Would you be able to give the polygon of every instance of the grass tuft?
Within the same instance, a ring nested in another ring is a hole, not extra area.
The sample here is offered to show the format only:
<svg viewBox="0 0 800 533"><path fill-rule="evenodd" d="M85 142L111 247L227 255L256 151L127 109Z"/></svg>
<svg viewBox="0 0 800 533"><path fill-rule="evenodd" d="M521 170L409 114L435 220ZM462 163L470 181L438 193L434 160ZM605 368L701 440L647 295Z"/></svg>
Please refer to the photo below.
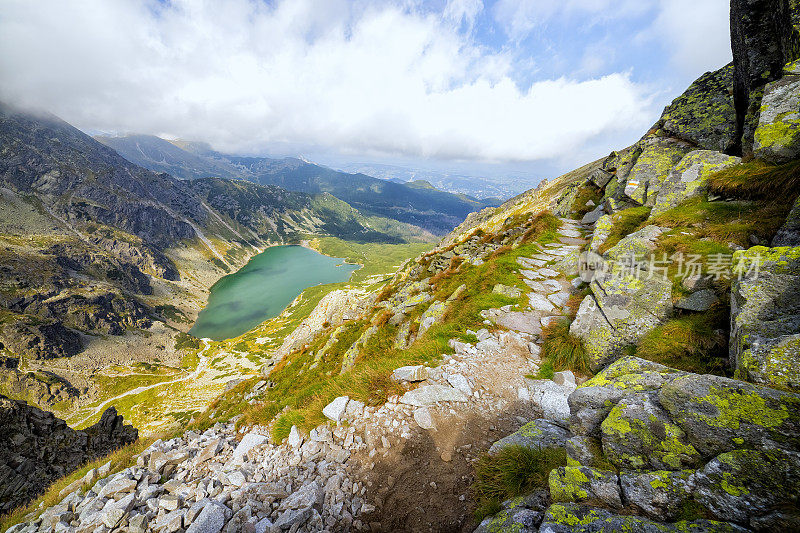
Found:
<svg viewBox="0 0 800 533"><path fill-rule="evenodd" d="M705 313L689 315L672 319L664 324L653 329L643 337L636 348L635 354L639 357L663 364L681 370L697 373L709 373L722 374L727 365L728 352L727 347L728 308L718 303Z"/></svg>
<svg viewBox="0 0 800 533"><path fill-rule="evenodd" d="M569 332L570 322L566 319L553 321L542 329L542 348L541 352L542 358L551 362L554 369L559 371L567 369L584 374L589 373L589 357L584 348L581 340Z"/></svg>
<svg viewBox="0 0 800 533"><path fill-rule="evenodd" d="M753 200L766 200L785 201L786 197L795 198L800 190L800 161L794 161L780 165L775 165L759 160L753 160L748 162L726 168L711 175L708 179L711 193L719 196Z"/></svg>
<svg viewBox="0 0 800 533"><path fill-rule="evenodd" d="M603 254L617 244L621 239L640 228L650 215L651 208L646 206L634 207L622 210L612 215L612 227L608 237L599 249L599 253Z"/></svg>
<svg viewBox="0 0 800 533"><path fill-rule="evenodd" d="M549 471L566 464L566 451L562 448L548 448L534 449L518 445L512 445L504 448L494 457L487 455L483 456L476 465L475 480L472 489L478 501L478 508L476 512L476 519L481 519L499 510L499 502L512 497L524 495L538 488L547 487Z"/></svg>

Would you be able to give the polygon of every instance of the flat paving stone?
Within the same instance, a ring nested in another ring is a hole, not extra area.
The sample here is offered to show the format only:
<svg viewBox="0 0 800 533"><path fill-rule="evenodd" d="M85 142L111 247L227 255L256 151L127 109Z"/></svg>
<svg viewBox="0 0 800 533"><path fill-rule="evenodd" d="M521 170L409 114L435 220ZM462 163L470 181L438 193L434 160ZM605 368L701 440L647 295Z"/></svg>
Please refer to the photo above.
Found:
<svg viewBox="0 0 800 533"><path fill-rule="evenodd" d="M564 236L572 238L577 238L581 237L581 232L577 230L573 229L559 229L558 232L559 233Z"/></svg>
<svg viewBox="0 0 800 533"><path fill-rule="evenodd" d="M568 237L561 237L560 239L559 237L559 242L566 244L578 245L585 244L586 241L584 239Z"/></svg>
<svg viewBox="0 0 800 533"><path fill-rule="evenodd" d="M554 278L559 276L559 272L556 271L548 268L543 268L538 270L538 273L543 276L549 278Z"/></svg>
<svg viewBox="0 0 800 533"><path fill-rule="evenodd" d="M544 279L544 276L533 270L522 270L521 273L524 277L530 280L539 280Z"/></svg>
<svg viewBox="0 0 800 533"><path fill-rule="evenodd" d="M570 294L566 292L556 292L558 293L551 294L546 298L550 301L557 307L563 307L567 302L569 300Z"/></svg>
<svg viewBox="0 0 800 533"><path fill-rule="evenodd" d="M540 294L536 293L531 293L527 296L529 297L530 307L533 309L546 312L550 312L554 310L553 304L544 296Z"/></svg>
<svg viewBox="0 0 800 533"><path fill-rule="evenodd" d="M495 321L497 325L513 331L535 335L539 335L541 332L540 314L533 312L511 312L501 316Z"/></svg>

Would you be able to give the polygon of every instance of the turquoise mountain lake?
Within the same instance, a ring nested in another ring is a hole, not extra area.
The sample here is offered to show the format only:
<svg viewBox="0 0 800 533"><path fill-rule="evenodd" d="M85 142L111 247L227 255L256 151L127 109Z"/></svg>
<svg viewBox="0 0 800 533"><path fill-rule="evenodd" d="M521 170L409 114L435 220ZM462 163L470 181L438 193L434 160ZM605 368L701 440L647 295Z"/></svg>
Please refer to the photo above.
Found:
<svg viewBox="0 0 800 533"><path fill-rule="evenodd" d="M222 340L239 336L266 320L279 315L304 289L315 285L347 281L354 270L359 269L358 265L345 264L343 260L322 255L313 250L300 246L291 245L271 247L254 257L240 270L222 278L211 287L208 304L199 314L197 320L189 332L196 337Z"/></svg>

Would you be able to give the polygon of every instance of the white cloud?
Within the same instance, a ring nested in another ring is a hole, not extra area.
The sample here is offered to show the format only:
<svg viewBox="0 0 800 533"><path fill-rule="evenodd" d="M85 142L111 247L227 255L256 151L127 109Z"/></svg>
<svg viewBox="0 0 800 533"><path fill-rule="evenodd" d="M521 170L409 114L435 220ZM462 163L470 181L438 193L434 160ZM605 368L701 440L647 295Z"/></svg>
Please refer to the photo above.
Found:
<svg viewBox="0 0 800 533"><path fill-rule="evenodd" d="M439 14L426 13L402 5L339 1L283 0L272 6L246 0L176 0L168 4L130 0L4 0L0 9L0 98L44 107L82 128L167 134L206 141L226 150L253 150L271 145L308 146L342 152L459 159L518 160L560 158L613 137L637 135L653 121L647 91L623 72L580 82L565 78L539 81L521 89L511 78L512 59L501 52L489 52ZM450 11L456 19L474 21L478 2L462 2Z"/></svg>
<svg viewBox="0 0 800 533"><path fill-rule="evenodd" d="M730 39L729 12L729 0L662 0L659 5L659 12L652 25L640 37L640 42L660 41L669 52L671 64L684 74L697 77L705 71L714 70L731 61L732 57Z"/></svg>
<svg viewBox="0 0 800 533"><path fill-rule="evenodd" d="M484 7L482 0L448 0L443 13L444 18L453 22L460 26L462 22L466 24L468 28L472 27L477 17Z"/></svg>

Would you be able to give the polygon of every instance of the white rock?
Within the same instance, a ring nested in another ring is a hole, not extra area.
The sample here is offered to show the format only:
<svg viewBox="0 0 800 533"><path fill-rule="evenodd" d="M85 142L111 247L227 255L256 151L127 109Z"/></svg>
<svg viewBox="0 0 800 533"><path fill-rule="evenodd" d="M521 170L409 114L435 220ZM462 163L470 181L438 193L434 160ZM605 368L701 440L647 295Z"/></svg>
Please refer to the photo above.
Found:
<svg viewBox="0 0 800 533"><path fill-rule="evenodd" d="M268 517L266 517L259 521L255 525L255 533L267 533L271 528L273 524Z"/></svg>
<svg viewBox="0 0 800 533"><path fill-rule="evenodd" d="M435 424L432 415L430 411L427 407L419 407L414 410L413 417L417 424L423 429L430 430L435 428Z"/></svg>
<svg viewBox="0 0 800 533"><path fill-rule="evenodd" d="M208 500L200 512L187 528L186 533L219 533L225 524L225 509L221 504Z"/></svg>
<svg viewBox="0 0 800 533"><path fill-rule="evenodd" d="M242 439L235 449L231 458L232 464L241 464L244 460L244 456L254 448L262 444L268 440L268 437L254 432L248 432Z"/></svg>
<svg viewBox="0 0 800 533"><path fill-rule="evenodd" d="M395 369L392 374L392 379L399 381L419 382L427 379L427 369L422 365L416 365L412 366L406 366Z"/></svg>
<svg viewBox="0 0 800 533"><path fill-rule="evenodd" d="M553 304L544 296L540 294L536 293L530 293L528 294L530 306L533 309L546 312L550 312L554 310Z"/></svg>
<svg viewBox="0 0 800 533"><path fill-rule="evenodd" d="M246 481L246 477L243 472L238 470L234 470L236 471L231 472L226 475L229 484L237 488L242 486Z"/></svg>
<svg viewBox="0 0 800 533"><path fill-rule="evenodd" d="M461 374L452 374L447 377L448 383L455 388L463 392L468 396L472 394L472 388L467 378Z"/></svg>
<svg viewBox="0 0 800 533"><path fill-rule="evenodd" d="M340 396L335 399L324 408L323 409L323 415L332 420L337 422L341 421L343 416L345 413L349 397L345 396Z"/></svg>
<svg viewBox="0 0 800 533"><path fill-rule="evenodd" d="M135 480L122 477L114 479L107 483L99 492L98 496L104 498L110 498L120 493L128 493L134 491L137 484Z"/></svg>
<svg viewBox="0 0 800 533"><path fill-rule="evenodd" d="M400 403L418 407L434 405L440 402L450 402L454 401L463 402L467 401L467 397L459 390L451 387L440 385L429 385L406 392L400 399Z"/></svg>
<svg viewBox="0 0 800 533"><path fill-rule="evenodd" d="M555 422L561 425L567 425L570 417L570 411L567 399L569 395L575 388L574 386L570 387L565 387L557 384L550 380L535 380L529 386L531 393L531 398L533 402L539 405L543 412L542 418Z"/></svg>
<svg viewBox="0 0 800 533"><path fill-rule="evenodd" d="M568 387L576 388L576 383L574 374L568 370L564 370L566 371L555 372L553 376L553 380L556 384Z"/></svg>
<svg viewBox="0 0 800 533"><path fill-rule="evenodd" d="M303 437L300 433L297 427L293 425L290 430L289 437L288 435L287 442L291 447L296 448L302 445L303 441Z"/></svg>
<svg viewBox="0 0 800 533"><path fill-rule="evenodd" d="M325 493L317 481L312 481L304 485L299 489L283 500L280 506L281 510L290 509L314 508L321 512L324 501Z"/></svg>

